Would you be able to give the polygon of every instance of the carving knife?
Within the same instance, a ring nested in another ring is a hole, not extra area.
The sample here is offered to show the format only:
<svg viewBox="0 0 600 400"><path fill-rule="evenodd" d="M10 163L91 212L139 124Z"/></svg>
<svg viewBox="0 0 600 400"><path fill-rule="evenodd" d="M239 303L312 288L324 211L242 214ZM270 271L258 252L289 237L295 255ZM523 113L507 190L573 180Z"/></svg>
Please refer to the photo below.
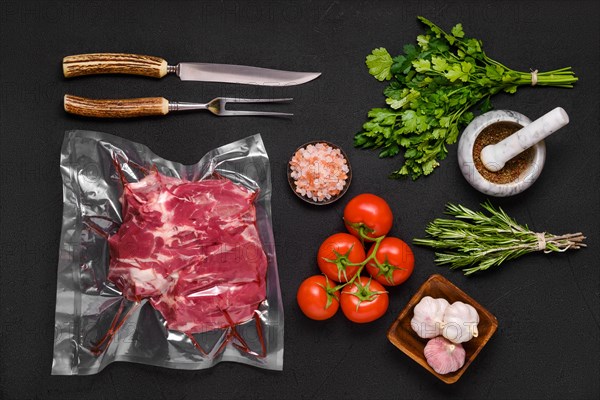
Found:
<svg viewBox="0 0 600 400"><path fill-rule="evenodd" d="M119 53L92 53L90 54L71 55L63 58L63 73L67 78L85 75L100 74L130 74L161 78L170 73L175 73L182 81L197 81L231 83L268 86L287 86L303 84L318 77L321 73L287 71L240 65L201 63L183 62L176 65L168 65L166 60L159 57L143 55Z"/></svg>

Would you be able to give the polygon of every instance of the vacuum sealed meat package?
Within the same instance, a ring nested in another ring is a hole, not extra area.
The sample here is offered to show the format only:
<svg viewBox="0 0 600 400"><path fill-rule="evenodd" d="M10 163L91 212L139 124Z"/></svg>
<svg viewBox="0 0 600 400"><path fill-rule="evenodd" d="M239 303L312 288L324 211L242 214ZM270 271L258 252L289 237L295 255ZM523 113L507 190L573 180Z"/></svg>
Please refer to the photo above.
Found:
<svg viewBox="0 0 600 400"><path fill-rule="evenodd" d="M211 150L195 165L184 165L160 158L145 146L106 133L76 130L66 132L61 154L64 206L58 269L54 351L52 375L84 375L97 373L112 361L127 361L180 369L205 369L221 361L233 361L280 371L283 365L283 312L272 229L270 201L271 191L269 160L260 136L256 135Z"/></svg>

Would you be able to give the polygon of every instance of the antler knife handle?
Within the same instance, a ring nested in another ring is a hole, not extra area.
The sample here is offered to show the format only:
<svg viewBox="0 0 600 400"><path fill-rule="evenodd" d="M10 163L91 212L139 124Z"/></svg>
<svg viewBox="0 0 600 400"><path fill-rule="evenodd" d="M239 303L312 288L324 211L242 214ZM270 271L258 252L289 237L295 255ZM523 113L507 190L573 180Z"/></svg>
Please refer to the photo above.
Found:
<svg viewBox="0 0 600 400"><path fill-rule="evenodd" d="M84 54L67 56L63 58L63 73L66 78L95 74L127 74L140 75L150 77L161 78L167 74L167 61L159 57L132 54L118 53L93 53L89 54Z"/></svg>
<svg viewBox="0 0 600 400"><path fill-rule="evenodd" d="M166 115L169 111L169 103L167 99L160 97L121 99L91 99L66 94L64 97L64 108L66 112L82 116L102 118L123 118L149 116Z"/></svg>

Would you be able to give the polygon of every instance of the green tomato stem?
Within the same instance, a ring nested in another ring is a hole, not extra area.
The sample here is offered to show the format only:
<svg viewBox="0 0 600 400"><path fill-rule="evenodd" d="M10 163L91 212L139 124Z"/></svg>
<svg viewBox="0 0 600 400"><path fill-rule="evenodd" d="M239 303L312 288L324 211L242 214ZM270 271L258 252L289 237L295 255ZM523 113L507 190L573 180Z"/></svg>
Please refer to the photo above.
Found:
<svg viewBox="0 0 600 400"><path fill-rule="evenodd" d="M348 263L345 265L359 266L359 268L352 278L345 283L341 283L332 289L332 291L337 291L342 289L348 285L350 285L354 283L356 279L360 276L364 268L370 261L374 260L377 265L380 265L375 256L380 245L380 244L385 237L385 235L375 238L369 238L369 240L373 241L373 248L370 255L366 259L360 263ZM363 236L363 230L359 228L358 231L362 238Z"/></svg>
<svg viewBox="0 0 600 400"><path fill-rule="evenodd" d="M358 302L356 308L357 312L361 304L364 301L373 301L376 296L389 292L385 291L373 291L369 288L373 277L370 277L367 284L364 287L360 282L356 284L357 287L357 291L350 294L358 298Z"/></svg>
<svg viewBox="0 0 600 400"><path fill-rule="evenodd" d="M339 300L338 296L336 296L334 288L329 288L329 279L325 275L326 283L325 287L320 284L316 284L321 287L325 290L327 298L325 309L329 308L333 302L334 297L338 302Z"/></svg>

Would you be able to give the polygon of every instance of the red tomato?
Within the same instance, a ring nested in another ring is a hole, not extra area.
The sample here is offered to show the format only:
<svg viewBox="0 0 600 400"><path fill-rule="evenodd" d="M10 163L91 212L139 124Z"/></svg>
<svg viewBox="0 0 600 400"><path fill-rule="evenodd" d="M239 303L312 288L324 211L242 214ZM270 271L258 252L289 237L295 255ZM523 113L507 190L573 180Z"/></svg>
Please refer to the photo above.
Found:
<svg viewBox="0 0 600 400"><path fill-rule="evenodd" d="M389 298L385 289L381 284L366 277L360 277L348 287L343 288L340 300L340 305L343 313L351 321L359 323L366 323L371 322L381 317L387 310L389 303Z"/></svg>
<svg viewBox="0 0 600 400"><path fill-rule="evenodd" d="M366 267L369 274L380 283L387 286L396 286L406 281L412 274L414 267L414 255L410 247L403 240L393 237L386 237L380 243L374 258L380 263L378 267L373 259L368 263ZM376 246L372 246L368 254L369 257Z"/></svg>
<svg viewBox="0 0 600 400"><path fill-rule="evenodd" d="M336 313L339 308L339 292L328 293L326 288L330 289L334 287L333 283L328 280L324 275L315 275L308 278L302 282L298 289L297 296L297 301L300 308L305 315L310 318L316 320L324 320L330 318Z"/></svg>
<svg viewBox="0 0 600 400"><path fill-rule="evenodd" d="M364 234L371 238L376 238L387 234L391 230L393 219L392 211L386 201L380 197L369 193L365 193L354 197L346 206L344 210L344 220L346 227L350 233L360 238L359 230L362 228Z"/></svg>
<svg viewBox="0 0 600 400"><path fill-rule="evenodd" d="M365 251L362 244L359 239L354 236L347 233L337 233L327 238L321 245L318 251L317 260L320 270L331 279L338 282L346 282L354 276L361 266L346 265L349 263L360 263L365 260Z"/></svg>

